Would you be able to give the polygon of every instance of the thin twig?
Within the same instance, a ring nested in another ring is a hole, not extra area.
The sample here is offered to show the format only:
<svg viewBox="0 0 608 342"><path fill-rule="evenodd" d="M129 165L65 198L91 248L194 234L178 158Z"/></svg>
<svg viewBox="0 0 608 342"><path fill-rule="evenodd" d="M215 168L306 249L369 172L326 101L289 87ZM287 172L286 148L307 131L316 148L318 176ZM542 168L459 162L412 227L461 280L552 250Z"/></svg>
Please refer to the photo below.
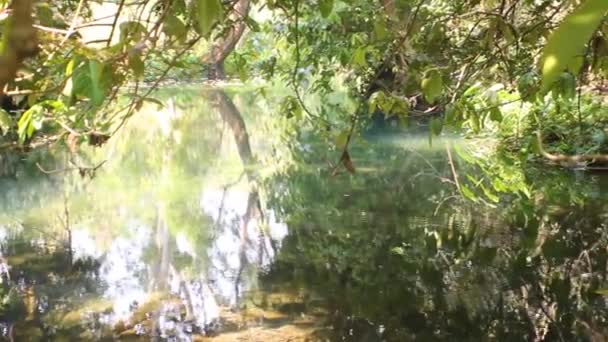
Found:
<svg viewBox="0 0 608 342"><path fill-rule="evenodd" d="M116 27L118 20L120 16L125 3L125 0L121 0L121 1L117 10L117 12L114 18L114 19L107 43L106 47L109 47L111 43Z"/></svg>
<svg viewBox="0 0 608 342"><path fill-rule="evenodd" d="M294 28L295 52L296 54L295 63L292 75L292 83L297 100L301 107L305 111L309 118L315 118L323 121L327 124L325 125L332 126L326 119L312 113L309 109L304 102L302 95L299 89L299 83L297 77L300 64L300 53L299 30L299 0L295 0L294 7L295 26Z"/></svg>
<svg viewBox="0 0 608 342"><path fill-rule="evenodd" d="M91 172L95 172L107 162L107 160L105 160L93 167L79 166L69 168L65 168L52 170L47 170L42 167L39 163L36 163L37 168L42 172L46 174L54 174L64 172L75 171L84 172L86 171Z"/></svg>
<svg viewBox="0 0 608 342"><path fill-rule="evenodd" d="M461 187L459 181L458 175L456 171L452 156L449 142L447 142L446 145L446 150L448 158L449 163L456 186L459 191L461 191Z"/></svg>

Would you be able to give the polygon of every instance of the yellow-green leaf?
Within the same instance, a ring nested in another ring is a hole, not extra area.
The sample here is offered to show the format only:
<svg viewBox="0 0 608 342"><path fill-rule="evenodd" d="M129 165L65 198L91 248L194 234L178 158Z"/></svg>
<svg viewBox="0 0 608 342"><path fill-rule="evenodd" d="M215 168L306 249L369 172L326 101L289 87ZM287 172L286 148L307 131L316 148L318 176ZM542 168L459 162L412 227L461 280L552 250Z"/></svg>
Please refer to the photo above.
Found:
<svg viewBox="0 0 608 342"><path fill-rule="evenodd" d="M102 104L104 99L104 95L101 84L101 77L103 69L103 65L99 61L95 60L90 60L88 64L89 66L89 73L91 84L90 83L91 89L90 87L91 92L90 96L93 106L98 106Z"/></svg>
<svg viewBox="0 0 608 342"><path fill-rule="evenodd" d="M425 76L421 82L421 88L423 92L425 99L430 103L434 103L437 98L442 94L443 83L441 75L437 69L431 69L426 72Z"/></svg>
<svg viewBox="0 0 608 342"><path fill-rule="evenodd" d="M349 132L348 130L344 130L340 132L336 138L336 147L341 150L345 148L345 147L348 142Z"/></svg>
<svg viewBox="0 0 608 342"><path fill-rule="evenodd" d="M546 45L543 50L543 55L541 59L542 79L542 90L547 91L557 79L561 73L571 67L573 61L578 55L582 54L585 46L599 25L602 19L608 11L608 0L587 0L578 8L572 13L568 15L554 32L550 36ZM572 73L577 74L579 70L570 70Z"/></svg>
<svg viewBox="0 0 608 342"><path fill-rule="evenodd" d="M461 194L466 198L474 202L478 202L478 198L471 189L469 189L466 185L462 184L461 183L460 188Z"/></svg>
<svg viewBox="0 0 608 342"><path fill-rule="evenodd" d="M357 65L365 69L368 65L366 58L366 51L365 47L360 47L355 50L355 51L353 55L353 62Z"/></svg>
<svg viewBox="0 0 608 342"><path fill-rule="evenodd" d="M596 293L604 296L608 296L608 288L604 289L600 289L595 291Z"/></svg>
<svg viewBox="0 0 608 342"><path fill-rule="evenodd" d="M379 17L374 23L374 33L376 37L377 40L383 40L388 36L386 24L383 18Z"/></svg>
<svg viewBox="0 0 608 342"><path fill-rule="evenodd" d="M65 76L68 77L62 93L65 96L71 96L73 87L73 82L72 77L76 64L75 58L71 58L66 67Z"/></svg>

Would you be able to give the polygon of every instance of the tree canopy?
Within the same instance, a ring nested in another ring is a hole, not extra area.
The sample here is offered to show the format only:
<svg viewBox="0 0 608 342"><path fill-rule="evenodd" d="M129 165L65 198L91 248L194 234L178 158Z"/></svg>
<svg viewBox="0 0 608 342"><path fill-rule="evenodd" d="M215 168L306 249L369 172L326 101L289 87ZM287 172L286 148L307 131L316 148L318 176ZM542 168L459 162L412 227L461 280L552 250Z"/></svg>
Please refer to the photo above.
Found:
<svg viewBox="0 0 608 342"><path fill-rule="evenodd" d="M600 153L605 147L602 143L586 144L599 134L597 113L608 72L608 25L605 20L608 4L603 0L570 1L492 0L470 1L424 0L317 0L232 0L58 1L50 3L0 0L1 43L0 48L0 92L4 108L0 113L3 148L29 148L59 140L73 147L83 142L100 146L146 102L158 103L153 91L169 79L209 79L236 77L243 81L281 82L292 91L283 98L283 115L316 132L342 152L340 162L352 170L347 147L373 115L400 117L429 117L431 133L437 135L447 126L476 134L489 130L507 131L518 139L516 146L533 146L535 132L554 123L578 126L577 145L553 151L580 154L581 145ZM347 92L353 100L347 105L330 100L337 91ZM313 107L311 98L327 99ZM260 94L266 95L264 83L260 83Z"/></svg>

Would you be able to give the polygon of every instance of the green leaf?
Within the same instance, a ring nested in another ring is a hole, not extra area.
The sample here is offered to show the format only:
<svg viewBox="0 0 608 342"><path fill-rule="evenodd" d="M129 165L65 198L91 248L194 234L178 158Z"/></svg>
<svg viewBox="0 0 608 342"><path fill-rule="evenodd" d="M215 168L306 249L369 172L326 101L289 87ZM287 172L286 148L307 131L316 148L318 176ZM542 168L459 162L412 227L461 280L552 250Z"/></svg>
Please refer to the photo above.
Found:
<svg viewBox="0 0 608 342"><path fill-rule="evenodd" d="M327 18L331 13L333 9L334 1L332 0L319 0L319 9L323 18Z"/></svg>
<svg viewBox="0 0 608 342"><path fill-rule="evenodd" d="M478 198L471 189L469 189L466 185L462 184L461 183L460 188L461 194L466 198L474 202L478 202Z"/></svg>
<svg viewBox="0 0 608 342"><path fill-rule="evenodd" d="M441 132L443 127L443 123L441 119L437 118L433 118L430 123L430 129L432 134L436 136L438 136Z"/></svg>
<svg viewBox="0 0 608 342"><path fill-rule="evenodd" d="M582 54L585 46L599 25L604 16L608 10L608 1L604 0L587 0L578 8L564 19L560 25L550 36L546 45L543 50L543 54L541 59L542 79L542 89L546 93L564 70L568 70L575 74L578 74L578 69L574 70L570 69L577 56Z"/></svg>
<svg viewBox="0 0 608 342"><path fill-rule="evenodd" d="M124 42L131 41L137 42L141 40L144 36L146 32L146 28L140 22L134 21L128 21L120 24L119 29L120 27L120 42Z"/></svg>
<svg viewBox="0 0 608 342"><path fill-rule="evenodd" d="M441 75L437 69L431 69L426 72L424 77L421 82L421 88L423 92L425 99L430 103L434 103L437 98L441 95L443 87L443 83Z"/></svg>
<svg viewBox="0 0 608 342"><path fill-rule="evenodd" d="M463 94L463 97L468 97L476 95L480 92L481 88L481 84L479 81L468 88L467 89Z"/></svg>
<svg viewBox="0 0 608 342"><path fill-rule="evenodd" d="M163 24L163 31L166 35L171 36L178 38L185 38L187 30L185 25L179 18L174 15L168 15Z"/></svg>
<svg viewBox="0 0 608 342"><path fill-rule="evenodd" d="M348 143L349 131L350 130L342 130L338 135L335 140L336 146L339 150L341 150L345 148L347 143Z"/></svg>
<svg viewBox="0 0 608 342"><path fill-rule="evenodd" d="M23 113L18 122L18 132L19 142L23 143L26 139L31 137L36 129L39 129L41 125L42 113L44 109L41 104L36 104L29 109Z"/></svg>
<svg viewBox="0 0 608 342"><path fill-rule="evenodd" d="M433 118L430 123L430 130L428 138L429 138L429 145L432 145L433 137L434 136L438 136L441 132L443 127L443 123L441 119L435 118Z"/></svg>
<svg viewBox="0 0 608 342"><path fill-rule="evenodd" d="M223 11L223 9L220 0L197 0L197 6L198 22L201 33L204 37L208 37L215 23L220 21Z"/></svg>
<svg viewBox="0 0 608 342"><path fill-rule="evenodd" d="M595 293L600 295L607 296L608 296L608 288L604 289L600 289L595 291Z"/></svg>
<svg viewBox="0 0 608 342"><path fill-rule="evenodd" d="M366 57L366 48L364 47L358 47L353 54L353 56L352 60L354 64L363 68L366 68L368 65Z"/></svg>
<svg viewBox="0 0 608 342"><path fill-rule="evenodd" d="M76 60L75 58L71 58L69 62L67 63L65 73L66 78L67 76L67 81L62 92L63 96L71 96L72 94L73 84L73 80L72 76L76 65Z"/></svg>
<svg viewBox="0 0 608 342"><path fill-rule="evenodd" d="M489 116L492 121L500 123L501 122L502 122L503 117L501 112L499 108L497 107L492 107L489 112Z"/></svg>
<svg viewBox="0 0 608 342"><path fill-rule="evenodd" d="M11 118L8 113L4 109L0 108L0 128L2 131L3 135L6 135L12 125L12 121Z"/></svg>
<svg viewBox="0 0 608 342"><path fill-rule="evenodd" d="M102 90L101 83L102 79L101 78L103 66L99 61L95 60L90 60L88 64L89 66L89 75L91 83L90 86L91 86L90 90L91 92L90 96L92 105L96 107L101 105L104 100L104 94Z"/></svg>
<svg viewBox="0 0 608 342"><path fill-rule="evenodd" d="M489 189L482 184L481 183L481 188L485 196L491 201L495 203L498 203L500 199L499 198L498 196Z"/></svg>
<svg viewBox="0 0 608 342"><path fill-rule="evenodd" d="M374 23L374 33L376 37L377 40L384 40L388 35L387 31L386 24L382 17L379 17Z"/></svg>

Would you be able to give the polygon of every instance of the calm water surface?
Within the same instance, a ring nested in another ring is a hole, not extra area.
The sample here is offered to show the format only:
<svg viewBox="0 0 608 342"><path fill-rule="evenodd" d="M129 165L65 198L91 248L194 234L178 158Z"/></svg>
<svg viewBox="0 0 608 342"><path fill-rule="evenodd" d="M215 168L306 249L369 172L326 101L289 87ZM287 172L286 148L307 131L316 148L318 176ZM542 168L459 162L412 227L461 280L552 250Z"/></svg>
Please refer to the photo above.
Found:
<svg viewBox="0 0 608 342"><path fill-rule="evenodd" d="M372 128L353 148L352 157L357 173L332 175L331 165L340 154L302 130L287 144L285 138L299 129L287 118L277 116L277 104L246 91L189 89L162 93L166 108L147 107L102 149L69 154L55 150L36 153L22 161L5 159L0 182L0 335L7 341L141 340L198 341L604 341L608 335L607 287L608 237L608 179L605 175L553 169L524 171L511 161L497 157L482 165L475 165L473 155L484 143L468 143L451 138L429 142L427 133L380 133ZM61 172L65 168L96 165L107 160L96 172Z"/></svg>

